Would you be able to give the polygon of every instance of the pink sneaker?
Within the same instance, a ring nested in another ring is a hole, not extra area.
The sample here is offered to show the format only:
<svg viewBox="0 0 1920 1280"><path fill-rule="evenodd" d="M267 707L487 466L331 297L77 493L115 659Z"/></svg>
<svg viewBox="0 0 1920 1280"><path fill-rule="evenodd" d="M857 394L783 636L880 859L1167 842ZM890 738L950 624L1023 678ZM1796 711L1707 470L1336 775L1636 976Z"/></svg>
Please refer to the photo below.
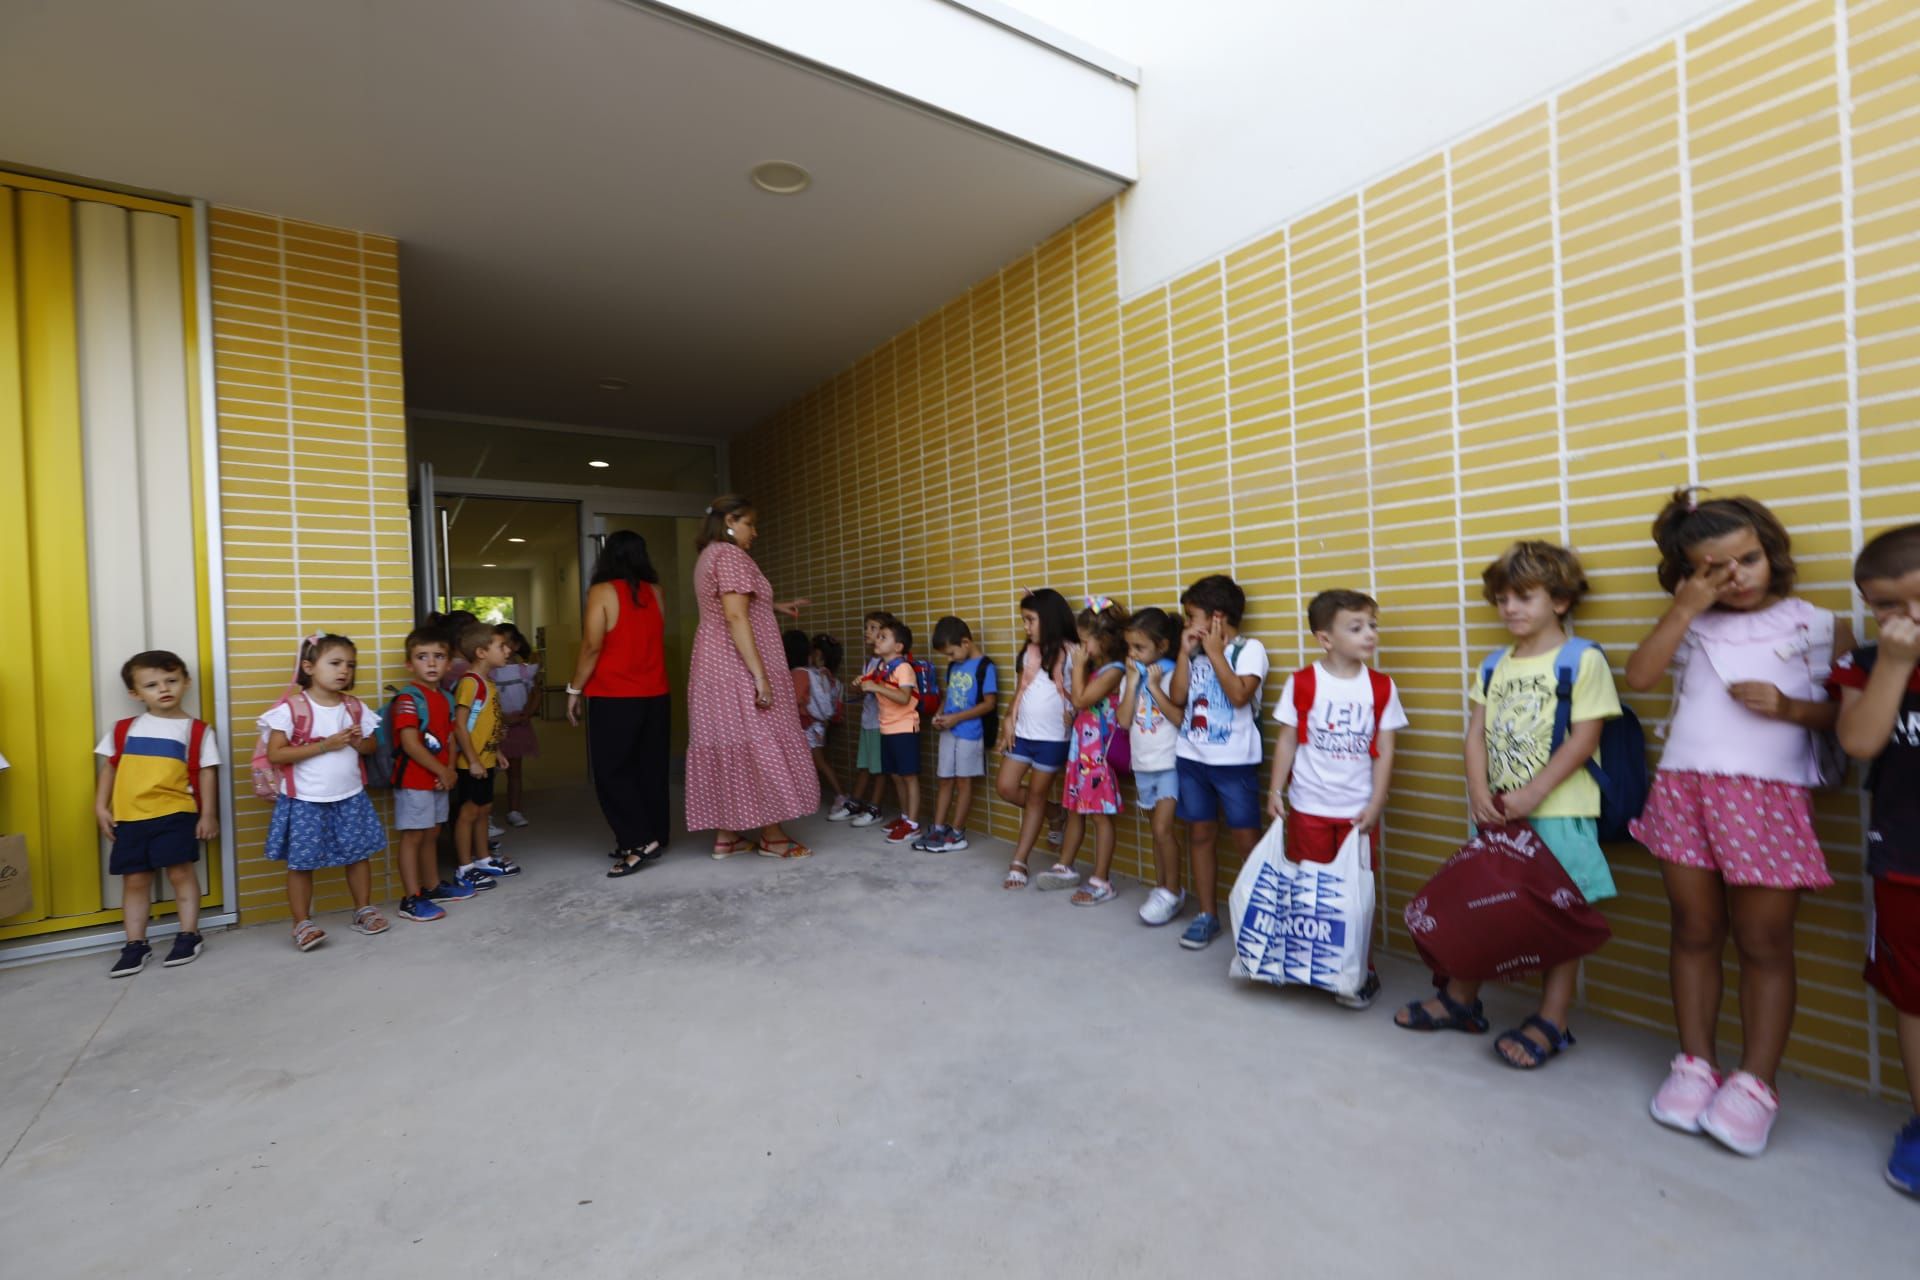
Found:
<svg viewBox="0 0 1920 1280"><path fill-rule="evenodd" d="M1779 1112L1778 1095L1755 1076L1738 1070L1729 1076L1699 1119L1699 1129L1732 1150L1746 1156L1758 1156L1765 1150L1771 1130Z"/></svg>
<svg viewBox="0 0 1920 1280"><path fill-rule="evenodd" d="M1652 1117L1663 1125L1687 1133L1701 1132L1700 1118L1713 1101L1723 1079L1705 1060L1682 1053L1673 1058L1669 1075L1652 1100L1650 1110Z"/></svg>

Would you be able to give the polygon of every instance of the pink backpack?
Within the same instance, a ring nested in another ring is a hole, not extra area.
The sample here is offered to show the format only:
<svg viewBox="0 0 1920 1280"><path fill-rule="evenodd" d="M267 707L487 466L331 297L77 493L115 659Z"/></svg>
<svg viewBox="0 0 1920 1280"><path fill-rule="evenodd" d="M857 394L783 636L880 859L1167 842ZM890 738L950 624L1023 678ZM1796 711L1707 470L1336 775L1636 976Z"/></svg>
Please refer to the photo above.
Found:
<svg viewBox="0 0 1920 1280"><path fill-rule="evenodd" d="M260 799L273 800L282 794L297 799L292 768L275 765L267 755L272 731L262 728L250 760L254 795ZM313 704L303 689L294 688L274 705L287 705L294 726L287 739L290 746L304 746L314 741L313 726L314 721ZM342 704L354 726L363 723L363 705L350 694L342 694Z"/></svg>

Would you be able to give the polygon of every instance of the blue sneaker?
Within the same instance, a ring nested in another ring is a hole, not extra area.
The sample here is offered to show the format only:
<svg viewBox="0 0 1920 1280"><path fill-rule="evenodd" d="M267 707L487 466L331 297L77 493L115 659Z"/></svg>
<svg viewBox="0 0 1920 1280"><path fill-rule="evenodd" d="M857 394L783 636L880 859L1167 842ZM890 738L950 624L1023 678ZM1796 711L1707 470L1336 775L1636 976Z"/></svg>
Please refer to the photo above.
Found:
<svg viewBox="0 0 1920 1280"><path fill-rule="evenodd" d="M1907 1195L1920 1197L1920 1113L1911 1118L1896 1136L1891 1157L1886 1169L1886 1178L1890 1184Z"/></svg>
<svg viewBox="0 0 1920 1280"><path fill-rule="evenodd" d="M1208 947L1221 931L1221 926L1216 916L1211 913L1201 913L1194 918L1180 939L1180 946L1190 950L1200 950Z"/></svg>
<svg viewBox="0 0 1920 1280"><path fill-rule="evenodd" d="M424 895L434 903L442 903L468 900L475 896L476 891L472 886L457 880L443 880Z"/></svg>
<svg viewBox="0 0 1920 1280"><path fill-rule="evenodd" d="M398 913L401 918L411 921L422 922L431 922L441 920L446 917L447 912L424 895L403 897L399 905Z"/></svg>
<svg viewBox="0 0 1920 1280"><path fill-rule="evenodd" d="M497 881L491 877L483 875L462 873L456 876L456 881L465 885L474 892L488 891L497 888Z"/></svg>

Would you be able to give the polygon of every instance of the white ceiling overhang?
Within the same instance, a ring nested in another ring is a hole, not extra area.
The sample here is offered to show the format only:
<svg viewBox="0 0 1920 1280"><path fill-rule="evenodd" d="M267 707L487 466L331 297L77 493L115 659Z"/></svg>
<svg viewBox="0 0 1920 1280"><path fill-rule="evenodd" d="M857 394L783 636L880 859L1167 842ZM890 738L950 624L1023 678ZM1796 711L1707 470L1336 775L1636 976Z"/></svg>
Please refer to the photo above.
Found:
<svg viewBox="0 0 1920 1280"><path fill-rule="evenodd" d="M59 3L0 2L0 161L391 235L400 239L409 405L431 409L686 434L727 434L749 425L1114 194L1132 178L1132 70L989 0L836 0L787 5L724 0L668 6L613 0L69 0ZM751 186L748 171L768 159L803 164L814 183L800 196L770 196Z"/></svg>

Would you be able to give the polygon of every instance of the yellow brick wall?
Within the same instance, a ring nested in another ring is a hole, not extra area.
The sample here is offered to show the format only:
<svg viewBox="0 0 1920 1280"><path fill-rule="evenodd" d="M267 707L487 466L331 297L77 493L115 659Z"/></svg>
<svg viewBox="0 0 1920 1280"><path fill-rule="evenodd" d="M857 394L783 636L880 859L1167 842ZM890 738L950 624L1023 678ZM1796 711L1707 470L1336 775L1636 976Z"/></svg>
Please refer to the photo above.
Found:
<svg viewBox="0 0 1920 1280"><path fill-rule="evenodd" d="M856 643L865 610L891 608L923 635L942 612L965 616L1003 662L1015 650L1019 590L1038 584L1171 608L1184 582L1224 569L1249 590L1248 630L1269 645L1279 672L1310 658L1303 603L1330 585L1368 588L1382 600L1382 665L1400 680L1414 725L1403 735L1384 849L1384 939L1409 955L1398 917L1408 896L1464 836L1461 760L1466 668L1504 635L1477 593L1479 568L1515 536L1560 538L1581 550L1596 588L1579 628L1606 646L1617 670L1663 606L1646 529L1668 489L1693 480L1769 501L1794 531L1808 597L1850 611L1849 556L1866 532L1920 517L1920 359L1920 146L1920 5L1911 0L1766 0L1730 12L1137 297L1119 297L1113 207L1096 211L831 379L736 444L733 474L764 507L762 555L780 591L813 598L819 621ZM1802 1002L1790 1059L1799 1071L1888 1090L1899 1078L1890 1014L1858 980L1863 913L1860 798L1851 791L1818 800L1837 886L1806 901L1800 924ZM1586 968L1586 1000L1626 1020L1667 1028L1666 908L1652 859L1638 847L1616 849L1615 941ZM1133 815L1123 822L1121 869L1138 873L1150 844ZM1650 722L1665 716L1665 693L1630 699ZM1016 815L996 802L988 826L1011 838Z"/></svg>
<svg viewBox="0 0 1920 1280"><path fill-rule="evenodd" d="M218 208L211 213L211 258L229 662L234 737L227 774L237 794L238 907L247 923L286 918L283 867L260 856L271 804L254 799L246 763L257 735L255 719L278 697L290 676L298 637L318 628L350 636L360 651L356 694L374 706L383 701L382 685L405 671L401 645L413 619L396 243L391 239L254 213ZM339 872L318 874L317 910L349 905ZM399 894L391 857L375 859L375 898L390 900ZM374 793L384 816L387 797Z"/></svg>

